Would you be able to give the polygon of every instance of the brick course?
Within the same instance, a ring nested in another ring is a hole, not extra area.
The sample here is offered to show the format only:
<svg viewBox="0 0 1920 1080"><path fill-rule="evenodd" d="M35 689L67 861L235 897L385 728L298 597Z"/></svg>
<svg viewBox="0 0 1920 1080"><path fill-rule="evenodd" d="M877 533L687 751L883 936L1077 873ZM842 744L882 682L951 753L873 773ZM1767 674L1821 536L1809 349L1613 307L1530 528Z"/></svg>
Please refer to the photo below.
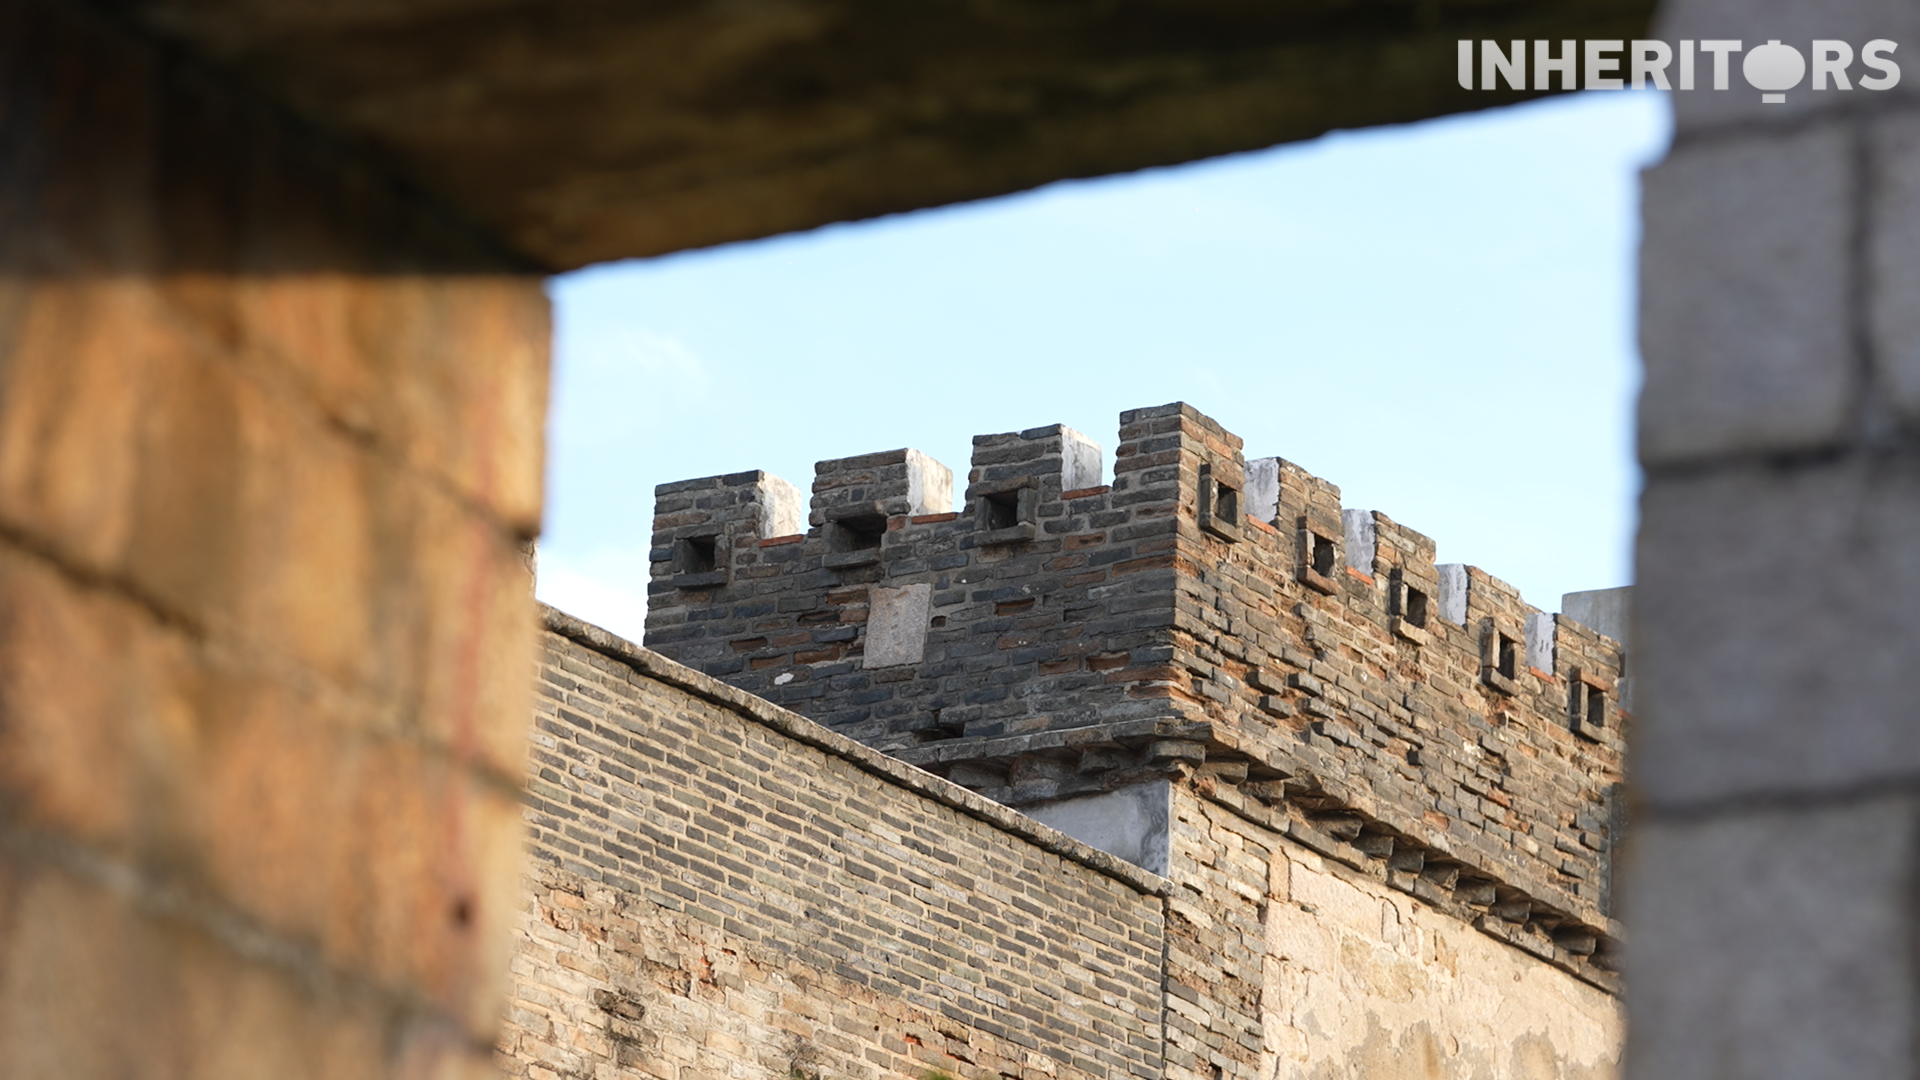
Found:
<svg viewBox="0 0 1920 1080"><path fill-rule="evenodd" d="M995 1077L1164 1076L1172 1080L1306 1076L1400 1076L1409 1064L1498 1080L1602 1080L1618 1057L1621 1010L1608 977L1490 897L1491 910L1445 894L1378 847L1352 843L1221 780L1218 765L1178 769L1166 879L1066 837L1013 810L548 608L528 769L530 845L512 1003L498 1055L505 1072L538 1080L566 1077Z"/></svg>
<svg viewBox="0 0 1920 1080"><path fill-rule="evenodd" d="M1615 689L1624 672L1619 643L1523 602L1514 588L1474 567L1436 565L1433 541L1379 513L1342 509L1337 488L1278 458L1246 460L1240 439L1185 403L1123 412L1111 487L1065 487L1081 437L1058 426L977 438L966 498L958 515L911 505L907 450L818 464L812 530L792 538L761 535L772 477L750 472L659 487L647 643L667 655L1014 806L1119 788L1153 776L1184 776L1232 787L1284 817L1404 867L1449 905L1459 896L1538 913L1522 925L1531 940L1600 938L1600 950L1562 958L1604 983L1613 924L1609 870L1619 808L1625 716ZM866 666L872 590L917 585L931 593L920 661ZM713 571L689 579L673 554L693 535L716 539ZM857 501L864 531L834 531Z"/></svg>
<svg viewBox="0 0 1920 1080"><path fill-rule="evenodd" d="M534 1078L609 1076L923 1077L931 1070L984 1077L1160 1077L1162 905L1166 882L960 788L550 610L542 646L528 780L530 855L513 998L498 1057L509 1074Z"/></svg>

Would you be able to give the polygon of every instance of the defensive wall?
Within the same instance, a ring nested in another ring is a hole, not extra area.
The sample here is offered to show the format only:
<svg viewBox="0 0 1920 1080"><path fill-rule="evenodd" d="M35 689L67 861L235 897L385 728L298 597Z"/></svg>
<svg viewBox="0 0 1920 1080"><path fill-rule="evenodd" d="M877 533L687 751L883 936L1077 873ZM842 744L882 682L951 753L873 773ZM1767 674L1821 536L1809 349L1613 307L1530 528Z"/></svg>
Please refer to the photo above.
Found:
<svg viewBox="0 0 1920 1080"><path fill-rule="evenodd" d="M658 487L647 644L661 653L1167 877L1164 1058L1169 1077L1611 1076L1620 1042L1610 856L1620 831L1626 657L1619 642L1569 617L1528 606L1512 587L1474 567L1436 563L1434 542L1378 512L1342 508L1337 488L1280 458L1245 459L1240 439L1184 403L1123 413L1109 486L1094 442L1060 425L979 437L958 513L949 470L908 449L819 462L811 500L764 471L703 478ZM1618 594L1575 594L1566 605L1618 630Z"/></svg>
<svg viewBox="0 0 1920 1080"><path fill-rule="evenodd" d="M544 612L526 809L532 835L510 1012L497 1055L506 1073L538 1080L630 1077L849 1080L946 1075L972 1080L1053 1080L1070 1077L1427 1080L1599 1080L1613 1076L1620 1035L1617 1002L1606 990L1471 927L1457 912L1407 894L1379 872L1299 843L1267 810L1249 813L1197 782L1159 783L1170 818L1166 875L1148 872L975 793L549 608Z"/></svg>
<svg viewBox="0 0 1920 1080"><path fill-rule="evenodd" d="M795 715L549 609L540 659L528 783L530 852L512 1000L499 1057L509 1074L541 1079L621 1076L746 1077L805 1080L949 1075L1050 1078L1161 1077L1164 880L955 785L880 754Z"/></svg>
<svg viewBox="0 0 1920 1080"><path fill-rule="evenodd" d="M977 438L962 512L947 512L948 471L914 450L819 462L804 534L793 487L761 471L691 480L658 488L648 647L1001 801L1046 816L1048 806L1182 776L1294 833L1358 850L1428 902L1485 909L1475 920L1602 984L1610 984L1610 855L1620 812L1623 653L1618 643L1575 621L1525 604L1514 588L1475 567L1436 564L1434 542L1381 513L1341 508L1338 488L1277 457L1246 461L1240 440L1186 404L1123 412L1111 486L1100 485L1099 447L1060 425Z"/></svg>

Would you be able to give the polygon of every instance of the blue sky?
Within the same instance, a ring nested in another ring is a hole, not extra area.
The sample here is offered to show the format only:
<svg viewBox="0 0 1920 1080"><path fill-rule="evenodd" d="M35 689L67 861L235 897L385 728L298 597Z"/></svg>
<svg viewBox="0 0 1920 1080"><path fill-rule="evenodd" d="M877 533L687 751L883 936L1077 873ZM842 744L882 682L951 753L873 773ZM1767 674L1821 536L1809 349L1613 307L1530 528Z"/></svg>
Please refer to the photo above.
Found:
<svg viewBox="0 0 1920 1080"><path fill-rule="evenodd" d="M1632 406L1639 376L1633 326L1638 170L1663 154L1670 127L1665 94L1597 91L1415 125L1357 132L1184 166L1056 185L1010 197L569 274L552 283L557 329L540 596L636 641L642 635L653 485L672 480L762 467L807 489L815 460L908 445L929 453L964 477L972 435L1068 423L1112 451L1120 410L1185 399L1245 438L1248 457L1282 455L1342 487L1344 505L1378 510L1436 539L1441 562L1471 562L1519 586L1530 603L1553 611L1562 592L1629 583L1637 472L1631 456Z"/></svg>

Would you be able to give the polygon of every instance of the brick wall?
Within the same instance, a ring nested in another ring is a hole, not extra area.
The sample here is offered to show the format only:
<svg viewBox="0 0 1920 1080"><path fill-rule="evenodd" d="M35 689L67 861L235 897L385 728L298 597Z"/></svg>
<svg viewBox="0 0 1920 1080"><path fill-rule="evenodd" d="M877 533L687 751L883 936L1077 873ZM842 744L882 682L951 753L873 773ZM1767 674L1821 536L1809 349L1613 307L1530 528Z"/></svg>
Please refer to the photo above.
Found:
<svg viewBox="0 0 1920 1080"><path fill-rule="evenodd" d="M988 1078L1161 1076L1162 879L1080 844L998 805L551 610L542 646L528 782L532 839L511 1008L499 1055L508 1073L540 1079L593 1076L852 1078L944 1074Z"/></svg>
<svg viewBox="0 0 1920 1080"><path fill-rule="evenodd" d="M538 526L548 319L540 280L353 152L328 143L241 88L75 3L0 1L0 1059L9 1078L484 1075L489 1070L520 858L520 786L531 604L517 547Z"/></svg>
<svg viewBox="0 0 1920 1080"><path fill-rule="evenodd" d="M1063 489L1067 448L1078 440L1059 426L977 439L973 489L1026 484L1029 520L1010 525L985 543L975 514L911 498L915 474L947 470L923 459L909 471L905 450L818 463L810 533L780 536L763 527L780 495L763 472L663 484L657 491L648 646L890 752L942 741L1125 724L1147 733L1168 711L1151 684L1149 665L1165 660L1164 630L1172 623L1173 504L1098 487ZM872 587L923 586L927 594L913 630L925 642L916 663L865 667ZM722 557L711 574L687 575L681 561L691 540L715 537ZM1081 790L1073 783L1035 786L1047 796ZM1019 517L1019 485L1008 500Z"/></svg>
<svg viewBox="0 0 1920 1080"><path fill-rule="evenodd" d="M1058 426L979 438L959 513L926 501L946 470L906 450L819 463L808 532L780 536L770 522L796 520L790 486L759 472L665 484L658 491L648 644L668 655L1014 806L1123 788L1155 776L1201 775L1346 843L1391 857L1438 892L1529 906L1528 940L1587 942L1614 935L1609 883L1626 719L1615 691L1623 663L1618 643L1524 603L1513 588L1474 567L1436 565L1434 542L1380 514L1342 509L1337 488L1278 458L1246 460L1239 438L1183 403L1123 413L1110 486L1079 486L1098 474L1087 439Z"/></svg>

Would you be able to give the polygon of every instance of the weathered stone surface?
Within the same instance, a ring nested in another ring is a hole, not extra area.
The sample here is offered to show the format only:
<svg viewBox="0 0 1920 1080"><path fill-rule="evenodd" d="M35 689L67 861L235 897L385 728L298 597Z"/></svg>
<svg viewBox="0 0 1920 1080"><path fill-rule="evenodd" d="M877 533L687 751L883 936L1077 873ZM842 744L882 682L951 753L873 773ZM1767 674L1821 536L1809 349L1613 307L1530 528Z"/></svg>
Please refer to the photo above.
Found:
<svg viewBox="0 0 1920 1080"><path fill-rule="evenodd" d="M554 7L531 0L439 0L431 5L307 4L281 0L116 0L112 6L150 30L208 55L327 129L376 147L426 187L551 269L697 247L1017 191L1056 180L1119 172L1309 138L1332 129L1401 122L1513 102L1530 93L1463 91L1455 79L1456 38L1643 38L1653 5L1646 0L1570 0L1425 8L1295 9L1246 0L1200 5L900 4L877 0L815 0L777 5L636 6L601 2Z"/></svg>
<svg viewBox="0 0 1920 1080"><path fill-rule="evenodd" d="M920 663L924 655L931 598L931 586L925 582L895 588L874 587L869 593L869 612L866 630L866 649L863 655L863 665L869 669Z"/></svg>
<svg viewBox="0 0 1920 1080"><path fill-rule="evenodd" d="M1561 611L1568 617L1625 645L1630 645L1633 588L1629 585L1610 589L1593 590L1563 594L1561 601Z"/></svg>
<svg viewBox="0 0 1920 1080"><path fill-rule="evenodd" d="M1909 460L1855 458L1776 469L1763 464L1693 476L1653 476L1645 487L1639 557L1637 691L1645 715L1635 731L1640 796L1657 805L1680 805L1744 796L1804 795L1920 776L1920 754L1911 723L1912 641L1920 638L1920 547L1920 472Z"/></svg>
<svg viewBox="0 0 1920 1080"><path fill-rule="evenodd" d="M541 283L518 262L358 154L319 138L243 88L80 4L0 4L0 366L0 894L0 1056L10 1077L468 1075L485 1065L508 955L522 834L513 792L522 768L531 603L518 546L538 526L548 318Z"/></svg>
<svg viewBox="0 0 1920 1080"><path fill-rule="evenodd" d="M1851 258L1855 220L1850 203L1856 157L1852 128L1834 123L1766 138L1749 135L1677 146L1665 162L1647 171L1641 261L1640 343L1648 370L1639 408L1639 454L1646 467L1755 452L1807 452L1841 445L1848 438L1859 391L1849 293L1858 287Z"/></svg>
<svg viewBox="0 0 1920 1080"><path fill-rule="evenodd" d="M1866 208L1868 255L1866 288L1870 309L1874 371L1886 406L1909 428L1920 424L1920 261L1911 257L1920 247L1920 113L1908 112L1884 118L1871 127L1869 179L1872 201Z"/></svg>
<svg viewBox="0 0 1920 1080"><path fill-rule="evenodd" d="M1624 1012L1616 998L1381 881L1299 846L1217 804L1178 792L1171 877L1205 917L1170 922L1169 974L1175 985L1200 990L1205 1009L1169 1009L1170 1058L1197 1057L1235 1078L1322 1077L1358 1080L1428 1080L1435 1077L1487 1080L1610 1080L1617 1074Z"/></svg>
<svg viewBox="0 0 1920 1080"><path fill-rule="evenodd" d="M1628 852L1627 867L1635 883L1627 915L1636 930L1628 957L1628 1074L1664 1080L1720 1080L1727 1077L1781 1079L1910 1076L1915 1066L1911 1024L1918 1004L1909 948L1916 810L1912 797L1900 796L1821 806L1791 806L1690 820L1641 822Z"/></svg>
<svg viewBox="0 0 1920 1080"><path fill-rule="evenodd" d="M246 1080L267 1076L346 1080L375 1076L440 1077L476 1080L495 1074L472 1048L469 1033L425 1012L397 1017L378 1000L350 992L351 980L299 953L300 978L290 979L233 949L234 926L170 904L130 905L123 885L8 853L0 855L0 946L8 961L0 970L0 1039L10 1080L143 1076Z"/></svg>

